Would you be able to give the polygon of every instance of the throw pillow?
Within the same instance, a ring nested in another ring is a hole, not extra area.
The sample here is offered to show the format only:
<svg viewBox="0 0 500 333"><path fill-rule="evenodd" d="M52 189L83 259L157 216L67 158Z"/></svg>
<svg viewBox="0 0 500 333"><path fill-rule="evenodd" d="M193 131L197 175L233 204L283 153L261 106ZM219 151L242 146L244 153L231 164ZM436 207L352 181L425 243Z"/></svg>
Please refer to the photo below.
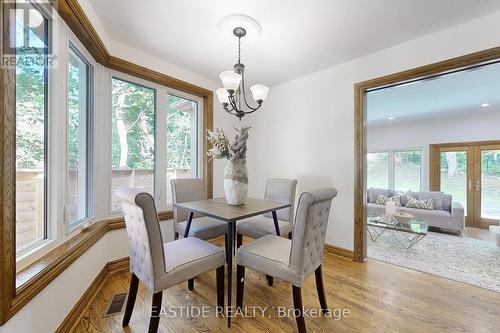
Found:
<svg viewBox="0 0 500 333"><path fill-rule="evenodd" d="M389 189L375 188L371 187L369 193L369 202L372 203L376 203L376 201L378 197L379 194L388 197L392 196L390 194L391 191Z"/></svg>
<svg viewBox="0 0 500 333"><path fill-rule="evenodd" d="M419 201L425 200L432 199L433 203L434 209L438 210L442 210L443 208L443 200L444 194L443 192L433 191L428 192L422 191L419 195L418 200L421 200Z"/></svg>
<svg viewBox="0 0 500 333"><path fill-rule="evenodd" d="M392 191L392 196L400 196L401 206L405 206L406 204L406 198L407 196L411 196L411 189L405 192L399 191Z"/></svg>
<svg viewBox="0 0 500 333"><path fill-rule="evenodd" d="M387 203L385 202L391 201L395 203L396 207L401 207L401 203L400 196L389 197L379 194L376 200L376 204L380 205L384 205Z"/></svg>
<svg viewBox="0 0 500 333"><path fill-rule="evenodd" d="M407 208L413 208L420 209L433 210L434 208L433 204L433 200L432 198L428 199L420 200L414 198L410 196L407 196L407 200L406 205Z"/></svg>

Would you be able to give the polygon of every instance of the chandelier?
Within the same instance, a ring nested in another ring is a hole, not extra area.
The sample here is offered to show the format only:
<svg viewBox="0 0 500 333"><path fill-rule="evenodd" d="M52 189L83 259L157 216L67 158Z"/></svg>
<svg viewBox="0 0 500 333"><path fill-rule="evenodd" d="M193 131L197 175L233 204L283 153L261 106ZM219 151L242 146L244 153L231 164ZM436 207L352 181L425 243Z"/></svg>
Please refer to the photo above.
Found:
<svg viewBox="0 0 500 333"><path fill-rule="evenodd" d="M223 71L219 76L224 87L216 90L219 102L223 105L224 110L228 113L233 115L239 118L239 120L246 115L254 112L261 107L269 92L269 88L261 84L256 84L250 87L253 99L258 105L252 106L248 103L245 88L245 66L241 62L241 38L246 35L246 30L240 26L233 29L233 33L238 39L238 61L234 66L234 70ZM246 112L244 109L246 106Z"/></svg>

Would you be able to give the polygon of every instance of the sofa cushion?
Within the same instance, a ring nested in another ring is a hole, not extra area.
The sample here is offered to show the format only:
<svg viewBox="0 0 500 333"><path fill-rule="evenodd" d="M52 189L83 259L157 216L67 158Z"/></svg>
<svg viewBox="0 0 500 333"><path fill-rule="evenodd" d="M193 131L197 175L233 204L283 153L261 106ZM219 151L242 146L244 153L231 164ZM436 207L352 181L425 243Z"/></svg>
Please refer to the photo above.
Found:
<svg viewBox="0 0 500 333"><path fill-rule="evenodd" d="M428 192L424 191L421 191L419 195L418 201L422 201L432 199L434 209L438 210L442 210L443 208L443 197L444 193L443 192L433 191Z"/></svg>
<svg viewBox="0 0 500 333"><path fill-rule="evenodd" d="M391 196L391 191L388 189L374 188L370 188L369 195L369 199L368 197L370 203L375 203L379 194L389 197Z"/></svg>
<svg viewBox="0 0 500 333"><path fill-rule="evenodd" d="M446 211L451 212L452 206L452 195L448 194L444 194L443 197L442 205L442 209Z"/></svg>

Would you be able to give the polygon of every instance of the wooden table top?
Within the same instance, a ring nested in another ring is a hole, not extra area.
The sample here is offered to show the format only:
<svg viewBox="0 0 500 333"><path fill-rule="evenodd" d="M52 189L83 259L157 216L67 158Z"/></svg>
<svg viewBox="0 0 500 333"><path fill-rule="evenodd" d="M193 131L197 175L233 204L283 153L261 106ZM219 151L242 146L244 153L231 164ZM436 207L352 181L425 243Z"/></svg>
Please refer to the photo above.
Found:
<svg viewBox="0 0 500 333"><path fill-rule="evenodd" d="M247 198L245 205L234 206L227 204L225 198L217 198L211 199L178 203L174 206L198 213L217 219L228 222L232 222L243 219L267 213L272 211L290 207L291 205L287 203L283 203L266 200L251 198Z"/></svg>

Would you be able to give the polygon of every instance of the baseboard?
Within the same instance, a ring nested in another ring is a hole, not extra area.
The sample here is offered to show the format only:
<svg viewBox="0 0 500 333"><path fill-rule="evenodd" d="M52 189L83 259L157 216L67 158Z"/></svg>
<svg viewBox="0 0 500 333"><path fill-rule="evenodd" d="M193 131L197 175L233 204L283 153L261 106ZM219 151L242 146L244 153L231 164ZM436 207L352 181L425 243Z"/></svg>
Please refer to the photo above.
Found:
<svg viewBox="0 0 500 333"><path fill-rule="evenodd" d="M325 250L329 253L339 256L347 258L353 260L354 258L354 252L351 250L346 249L341 247L338 247L333 245L325 244Z"/></svg>
<svg viewBox="0 0 500 333"><path fill-rule="evenodd" d="M55 332L58 333L62 333L71 332L76 324L80 322L81 318L87 311L93 300L109 277L112 274L128 270L129 266L129 258L125 257L108 263L104 266L97 276L59 326Z"/></svg>

